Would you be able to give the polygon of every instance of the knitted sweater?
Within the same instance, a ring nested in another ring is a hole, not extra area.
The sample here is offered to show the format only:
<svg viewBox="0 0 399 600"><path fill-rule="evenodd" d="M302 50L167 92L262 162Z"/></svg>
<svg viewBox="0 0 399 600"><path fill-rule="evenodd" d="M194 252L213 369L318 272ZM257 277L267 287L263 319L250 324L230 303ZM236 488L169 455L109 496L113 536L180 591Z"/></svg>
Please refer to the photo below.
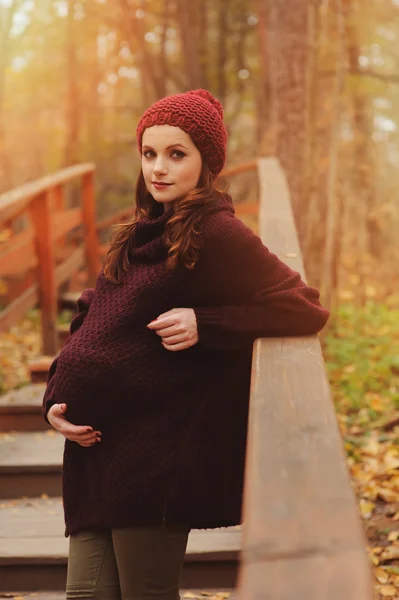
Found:
<svg viewBox="0 0 399 600"><path fill-rule="evenodd" d="M169 522L186 524L193 528L210 528L240 524L252 350L254 340L258 337L304 335L317 333L327 321L328 311L320 306L318 291L306 285L299 276L267 249L256 235L235 217L231 202L227 196L203 222L199 259L193 271L181 266L172 271L166 269L165 259L167 255L163 232L171 211L140 221L132 240L131 267L120 285L109 283L101 271L94 289L85 290L78 303L80 312L71 323L71 337L51 367L43 402L44 416L53 403L67 403L66 418L75 424L90 425L103 431L103 441L87 449L66 439L64 456L63 495L67 534L89 527L125 527ZM174 308L194 308L197 320L199 340L195 346L179 352L168 351L162 346L160 337L145 326L160 314Z"/></svg>

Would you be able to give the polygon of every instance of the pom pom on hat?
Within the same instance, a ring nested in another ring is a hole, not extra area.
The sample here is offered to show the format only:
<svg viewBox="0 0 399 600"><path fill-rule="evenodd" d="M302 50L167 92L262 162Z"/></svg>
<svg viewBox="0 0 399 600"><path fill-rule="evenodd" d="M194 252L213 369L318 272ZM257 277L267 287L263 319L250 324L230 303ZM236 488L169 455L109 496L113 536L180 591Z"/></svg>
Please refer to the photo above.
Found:
<svg viewBox="0 0 399 600"><path fill-rule="evenodd" d="M209 91L202 89L196 89L198 90L194 90L187 92L189 94L196 95L203 98L212 104L218 111L223 120L224 114L223 108L221 104Z"/></svg>
<svg viewBox="0 0 399 600"><path fill-rule="evenodd" d="M220 102L207 90L199 89L164 97L150 106L140 119L137 129L137 140L140 153L141 152L143 132L151 126L165 124L178 127L188 133L214 175L219 174L225 164L227 140L227 132L223 120L223 108Z"/></svg>

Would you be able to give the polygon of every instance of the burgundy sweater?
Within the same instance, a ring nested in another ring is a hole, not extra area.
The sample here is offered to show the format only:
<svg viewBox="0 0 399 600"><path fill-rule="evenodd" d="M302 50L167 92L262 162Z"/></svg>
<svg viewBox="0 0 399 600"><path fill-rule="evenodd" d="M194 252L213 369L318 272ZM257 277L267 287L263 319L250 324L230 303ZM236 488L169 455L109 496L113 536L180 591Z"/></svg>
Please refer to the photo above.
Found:
<svg viewBox="0 0 399 600"><path fill-rule="evenodd" d="M125 527L141 525L159 525L166 522L186 524L193 528L210 528L240 524L252 350L254 340L258 337L304 335L317 333L327 321L328 311L320 306L318 291L306 285L299 276L267 249L256 235L234 216L231 201L226 197L203 222L202 245L196 267L192 271L181 266L171 272L165 268L167 251L162 234L171 212L140 221L132 241L131 266L120 285L109 283L100 271L95 289L86 289L78 302L79 313L71 323L71 337L51 367L43 402L44 416L53 403L67 403L67 418L75 424L90 425L103 431L103 441L87 449L67 440L64 453L63 494L67 534L89 527ZM197 319L199 342L187 350L172 352L162 347L160 337L145 326L160 314L174 308L194 308Z"/></svg>

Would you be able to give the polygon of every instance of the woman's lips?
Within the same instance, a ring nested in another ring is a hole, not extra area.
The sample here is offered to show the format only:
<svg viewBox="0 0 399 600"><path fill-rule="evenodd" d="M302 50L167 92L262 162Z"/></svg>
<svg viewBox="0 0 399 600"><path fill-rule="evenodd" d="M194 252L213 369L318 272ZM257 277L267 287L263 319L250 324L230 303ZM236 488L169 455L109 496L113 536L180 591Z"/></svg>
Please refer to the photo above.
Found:
<svg viewBox="0 0 399 600"><path fill-rule="evenodd" d="M166 183L154 182L152 182L155 188L159 190L160 190L164 189L168 187L173 184Z"/></svg>

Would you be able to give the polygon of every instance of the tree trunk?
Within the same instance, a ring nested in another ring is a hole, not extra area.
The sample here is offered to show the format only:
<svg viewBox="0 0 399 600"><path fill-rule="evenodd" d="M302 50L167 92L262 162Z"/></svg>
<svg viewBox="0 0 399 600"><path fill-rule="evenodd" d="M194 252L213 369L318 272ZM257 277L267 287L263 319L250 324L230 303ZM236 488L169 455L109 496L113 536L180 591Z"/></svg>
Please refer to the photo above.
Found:
<svg viewBox="0 0 399 600"><path fill-rule="evenodd" d="M197 4L193 2L186 2L186 0L177 0L177 17L182 47L182 53L184 57L186 74L186 80L188 88L193 89L200 88L202 79L201 74L202 71L200 59L200 48L198 36L198 25Z"/></svg>
<svg viewBox="0 0 399 600"><path fill-rule="evenodd" d="M303 161L306 129L306 71L308 23L308 0L291 0L289 10L284 0L270 0L268 16L266 26L268 65L270 88L270 110L271 118L270 127L275 134L275 151L285 171L290 189L297 228L301 229L301 210L303 206L303 200L301 196L302 186Z"/></svg>
<svg viewBox="0 0 399 600"><path fill-rule="evenodd" d="M325 239L320 284L321 295L325 306L331 308L333 285L338 265L336 253L337 245L337 225L338 219L337 210L338 206L337 197L337 171L339 140L341 125L342 104L341 99L345 74L344 55L344 20L342 8L342 0L335 0L336 29L337 31L336 72L334 85L333 104L333 116L330 125L330 151L328 177L327 181Z"/></svg>
<svg viewBox="0 0 399 600"><path fill-rule="evenodd" d="M364 292L368 255L372 252L377 258L381 258L380 251L380 237L378 229L370 217L374 206L376 193L373 180L374 164L372 153L372 124L370 116L371 108L368 103L366 95L358 84L352 91L352 117L354 141L354 156L352 174L353 193L356 197L356 226L358 247L357 252L357 269L360 277L359 288L359 293ZM349 71L355 73L359 66L359 59L360 51L356 26L357 13L353 0L343 0L346 17L346 31ZM364 303L365 297L359 297L360 302Z"/></svg>

